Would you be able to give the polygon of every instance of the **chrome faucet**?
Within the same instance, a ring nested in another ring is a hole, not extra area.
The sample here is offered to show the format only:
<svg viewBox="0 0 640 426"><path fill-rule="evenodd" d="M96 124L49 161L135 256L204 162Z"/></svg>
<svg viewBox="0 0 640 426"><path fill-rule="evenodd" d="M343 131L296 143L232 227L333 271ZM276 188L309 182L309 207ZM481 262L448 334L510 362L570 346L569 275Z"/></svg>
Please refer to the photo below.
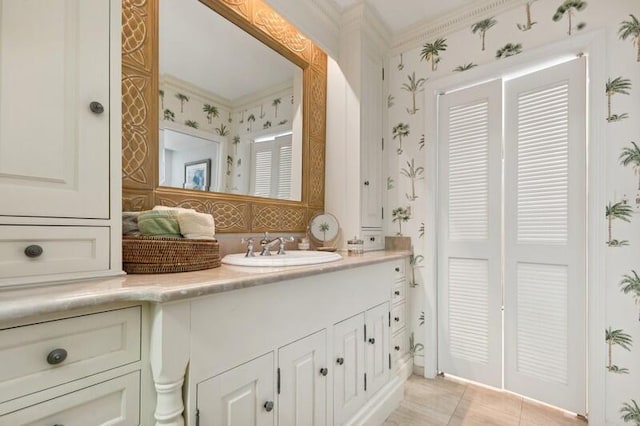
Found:
<svg viewBox="0 0 640 426"><path fill-rule="evenodd" d="M279 237L269 240L269 235L266 231L263 237L260 242L260 244L262 249L260 255L265 256L271 256L271 249L278 245L278 255L285 255L285 243L288 241L294 241L293 237Z"/></svg>
<svg viewBox="0 0 640 426"><path fill-rule="evenodd" d="M251 237L247 239L243 238L241 239L242 243L247 243L247 250L245 256L246 257L255 257L254 248L254 238Z"/></svg>

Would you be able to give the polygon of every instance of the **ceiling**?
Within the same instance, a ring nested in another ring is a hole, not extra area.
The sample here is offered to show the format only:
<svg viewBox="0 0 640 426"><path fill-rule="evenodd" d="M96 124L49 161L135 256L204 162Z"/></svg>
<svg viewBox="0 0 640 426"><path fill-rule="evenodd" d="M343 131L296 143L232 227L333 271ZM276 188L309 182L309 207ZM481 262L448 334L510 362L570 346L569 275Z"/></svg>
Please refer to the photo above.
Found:
<svg viewBox="0 0 640 426"><path fill-rule="evenodd" d="M338 10L343 11L354 5L358 4L364 1L374 8L392 33L397 33L402 31L415 24L437 18L451 11L469 5L475 0L396 0L392 1L388 0L326 0L334 3Z"/></svg>
<svg viewBox="0 0 640 426"><path fill-rule="evenodd" d="M294 72L301 72L298 67L210 9L196 0L161 0L160 4L159 19L159 66L161 75L168 74L231 101L289 82L293 85Z"/></svg>

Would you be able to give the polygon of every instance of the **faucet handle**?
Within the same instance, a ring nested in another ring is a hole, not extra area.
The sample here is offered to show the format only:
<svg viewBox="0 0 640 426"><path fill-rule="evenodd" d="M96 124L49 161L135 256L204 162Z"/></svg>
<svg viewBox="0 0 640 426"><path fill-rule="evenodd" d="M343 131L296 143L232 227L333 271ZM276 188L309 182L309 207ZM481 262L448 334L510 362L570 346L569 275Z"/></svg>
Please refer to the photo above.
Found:
<svg viewBox="0 0 640 426"><path fill-rule="evenodd" d="M290 237L279 237L280 243L278 253L280 255L284 255L285 253L285 243L288 242L292 242L296 239L292 236L288 236Z"/></svg>
<svg viewBox="0 0 640 426"><path fill-rule="evenodd" d="M247 245L247 250L245 256L246 257L255 257L254 248L254 240L253 236L248 238L242 238L241 241L244 245L245 242Z"/></svg>

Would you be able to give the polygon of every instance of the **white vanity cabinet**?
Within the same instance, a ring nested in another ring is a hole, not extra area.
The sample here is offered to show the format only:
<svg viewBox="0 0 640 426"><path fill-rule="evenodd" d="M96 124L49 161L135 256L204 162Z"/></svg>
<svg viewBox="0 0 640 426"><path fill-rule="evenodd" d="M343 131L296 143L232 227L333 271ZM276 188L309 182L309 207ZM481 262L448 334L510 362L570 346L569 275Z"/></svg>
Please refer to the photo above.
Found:
<svg viewBox="0 0 640 426"><path fill-rule="evenodd" d="M146 351L143 347L143 306L116 307L101 312L83 311L71 316L56 315L37 318L36 322L18 323L3 323L0 327L0 426L37 425L94 426L103 425L136 426L144 423L147 418L142 413L140 395L143 389L146 368L143 361Z"/></svg>
<svg viewBox="0 0 640 426"><path fill-rule="evenodd" d="M0 200L0 286L115 273L121 271L119 253L121 189L120 128L120 2L115 0L67 0L33 1L5 0L0 3Z"/></svg>

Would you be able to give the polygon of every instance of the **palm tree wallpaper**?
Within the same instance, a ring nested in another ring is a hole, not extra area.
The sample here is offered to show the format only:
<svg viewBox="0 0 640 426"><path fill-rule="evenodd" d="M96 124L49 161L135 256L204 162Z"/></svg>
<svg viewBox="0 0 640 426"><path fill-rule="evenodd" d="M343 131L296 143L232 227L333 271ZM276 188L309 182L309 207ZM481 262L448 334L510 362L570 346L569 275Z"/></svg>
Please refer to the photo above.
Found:
<svg viewBox="0 0 640 426"><path fill-rule="evenodd" d="M625 334L635 343L640 339L639 308L636 304L636 279L631 270L640 271L640 258L637 253L640 242L640 209L626 199L640 198L640 148L638 138L640 115L633 113L640 103L640 91L634 89L640 80L640 3L636 0L596 0L576 1L554 0L524 0L508 10L484 9L469 23L454 30L435 30L428 32L428 38L402 49L390 57L385 97L387 101L385 140L394 141L392 148L384 151L387 188L384 192L384 225L387 235L398 233L399 223L390 213L398 206L411 205L411 216L402 225L402 234L411 236L414 256L424 256L423 268L416 268L409 277L411 284L406 297L419 301L409 311L415 345L425 345L426 330L433 329L433 315L421 316L426 307L422 303L426 289L434 285L432 276L434 253L434 210L429 204L433 197L430 192L437 174L432 168L437 148L437 131L428 124L421 93L416 91L416 113L412 114L414 94L409 76L428 78L424 86L457 73L457 81L465 81L464 76L480 75L484 66L492 65L518 53L520 61L533 50L549 49L552 44L585 38L593 32L601 31L606 34L607 61L604 76L591 84L606 90L599 100L606 126L602 129L606 148L604 152L607 173L604 216L602 210L591 212L603 222L601 247L605 249L606 279L606 321L613 326L607 343L612 349L611 370L607 358L601 372L606 378L606 425L619 426L625 423L640 426L640 409L634 401L640 401L640 347L628 345L630 352L623 346ZM413 169L424 167L423 179L411 179L410 165L413 159ZM425 352L414 353L414 364L424 366ZM629 282L623 287L616 285L624 274L628 274ZM421 320L429 323L429 327L419 327ZM421 143L421 134L429 143ZM496 20L492 25L484 20ZM407 200L415 194L415 201Z"/></svg>
<svg viewBox="0 0 640 426"><path fill-rule="evenodd" d="M640 277L634 269L631 273L624 275L619 284L622 292L625 294L631 295L634 300L636 304L640 304ZM640 317L639 315L638 321L640 321Z"/></svg>
<svg viewBox="0 0 640 426"><path fill-rule="evenodd" d="M628 351L631 351L632 341L632 337L620 329L613 329L610 326L605 332L605 341L608 346L608 360L607 371L618 374L629 374L629 370L626 368L619 367L613 363L612 359L613 349L614 346L618 346Z"/></svg>
<svg viewBox="0 0 640 426"><path fill-rule="evenodd" d="M631 84L631 80L621 77L617 77L613 79L609 78L605 86L605 91L607 98L607 121L610 122L620 121L623 119L628 118L628 114L624 113L620 114L612 114L612 97L619 94L628 95L630 94Z"/></svg>
<svg viewBox="0 0 640 426"><path fill-rule="evenodd" d="M638 190L640 190L640 147L636 143L632 141L630 146L623 148L622 152L619 157L620 164L625 167L630 166L633 168L634 172L638 178Z"/></svg>
<svg viewBox="0 0 640 426"><path fill-rule="evenodd" d="M636 49L636 61L640 63L640 22L636 16L630 13L628 20L622 22L619 29L618 34L621 40L631 39Z"/></svg>
<svg viewBox="0 0 640 426"><path fill-rule="evenodd" d="M442 38L437 38L434 42L430 43L425 43L421 52L421 59L431 63L431 70L436 71L438 67L438 63L441 61L440 53L447 50L446 39Z"/></svg>
<svg viewBox="0 0 640 426"><path fill-rule="evenodd" d="M392 131L394 141L396 138L399 142L399 146L396 151L399 156L403 153L402 144L402 139L408 136L410 133L409 125L404 123L399 123L395 126L394 126Z"/></svg>
<svg viewBox="0 0 640 426"><path fill-rule="evenodd" d="M633 210L630 206L622 202L610 203L606 206L605 215L608 225L608 238L607 245L611 247L620 247L629 245L628 240L620 240L614 239L612 234L613 222L615 220L621 220L628 223L631 219Z"/></svg>
<svg viewBox="0 0 640 426"><path fill-rule="evenodd" d="M532 29L533 25L537 24L537 22L533 21L532 18L532 4L539 0L531 0L526 2L525 6L526 16L526 22L523 24L517 23L516 25L519 30L524 31L528 31Z"/></svg>
<svg viewBox="0 0 640 426"><path fill-rule="evenodd" d="M625 423L630 423L636 426L640 426L640 407L634 399L629 402L625 402L620 410L621 418Z"/></svg>
<svg viewBox="0 0 640 426"><path fill-rule="evenodd" d="M492 17L491 18L487 18L476 23L471 26L471 30L473 34L479 33L481 40L481 50L485 52L486 46L485 40L487 31L496 25L497 21Z"/></svg>
<svg viewBox="0 0 640 426"><path fill-rule="evenodd" d="M176 93L175 96L180 102L180 112L183 113L184 113L184 106L185 102L189 102L190 98L186 95L181 93Z"/></svg>
<svg viewBox="0 0 640 426"><path fill-rule="evenodd" d="M517 55L522 53L522 44L518 43L508 43L496 51L496 59L501 59Z"/></svg>
<svg viewBox="0 0 640 426"><path fill-rule="evenodd" d="M556 22L561 21L566 15L568 23L568 30L567 34L570 36L574 30L583 30L587 23L580 22L574 27L572 22L573 18L576 13L584 10L587 6L587 2L580 0L565 0L557 9L552 19Z"/></svg>
<svg viewBox="0 0 640 426"><path fill-rule="evenodd" d="M417 93L423 90L423 86L427 79L425 78L416 78L415 72L411 73L413 74L407 76L408 80L408 83L403 83L401 87L403 91L404 90L412 94L412 108L407 108L407 112L412 115L414 114L419 110L416 106L416 93Z"/></svg>
<svg viewBox="0 0 640 426"><path fill-rule="evenodd" d="M213 124L212 123L213 118L217 118L219 115L219 111L217 106L209 104L204 104L202 110L206 113L206 117L208 121L209 124Z"/></svg>
<svg viewBox="0 0 640 426"><path fill-rule="evenodd" d="M411 194L406 194L407 200L411 202L416 200L419 197L416 195L415 184L416 180L424 179L424 167L420 166L416 167L415 164L415 160L411 158L411 162L407 161L407 167L401 169L400 173L409 179L411 183Z"/></svg>

